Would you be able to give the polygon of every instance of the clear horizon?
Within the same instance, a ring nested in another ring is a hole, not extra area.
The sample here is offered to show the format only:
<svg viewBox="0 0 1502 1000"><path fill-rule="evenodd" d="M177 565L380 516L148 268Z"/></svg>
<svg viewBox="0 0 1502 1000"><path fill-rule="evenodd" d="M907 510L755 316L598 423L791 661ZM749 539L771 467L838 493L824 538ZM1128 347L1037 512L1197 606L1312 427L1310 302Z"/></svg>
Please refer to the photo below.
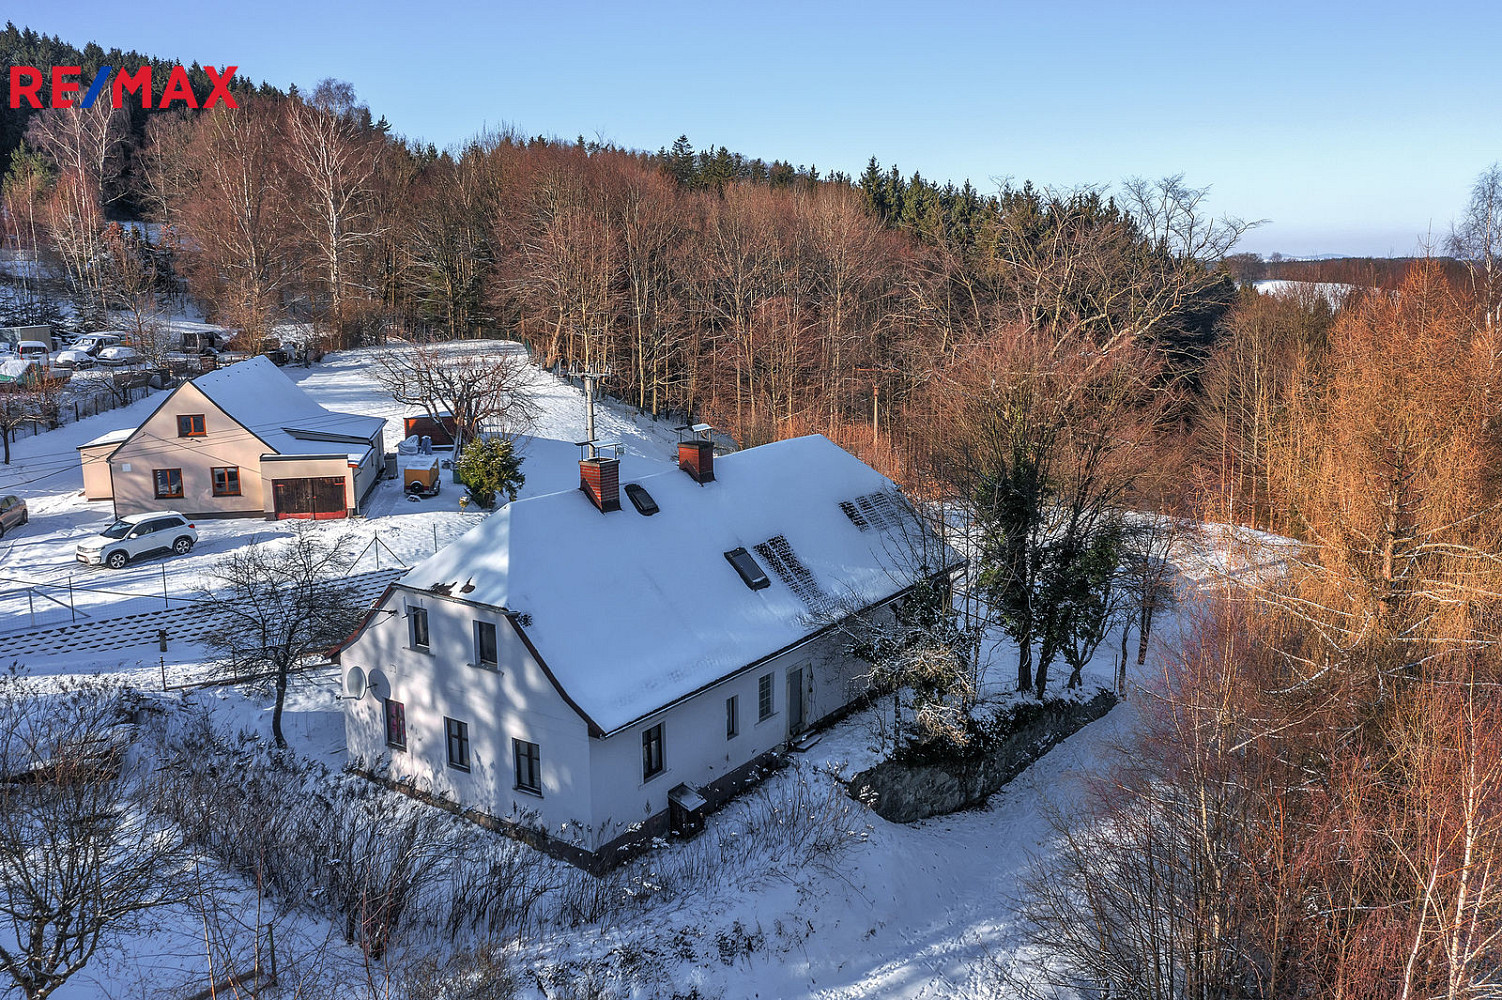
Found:
<svg viewBox="0 0 1502 1000"><path fill-rule="evenodd" d="M168 3L146 18L130 9L90 2L9 16L17 23L81 46L91 41L186 62L239 65L239 77L307 88L326 76L345 80L402 135L446 148L487 127L509 125L526 134L602 140L653 151L686 133L696 148L714 147L858 176L872 154L886 167L994 191L1004 179L1063 188L1182 173L1190 185L1211 188L1211 211L1269 222L1249 234L1239 249L1261 253L1408 256L1442 244L1477 175L1502 156L1502 105L1489 46L1502 24L1502 10L1476 2L1440 3L1421 16L1394 3L1206 7L1174 2L1140 6L1071 2L1048 5L936 3L920 10L889 3L713 9L667 3L642 11L585 1L533 7L456 3L422 19L392 1L315 7L278 1L206 18L200 8Z"/></svg>

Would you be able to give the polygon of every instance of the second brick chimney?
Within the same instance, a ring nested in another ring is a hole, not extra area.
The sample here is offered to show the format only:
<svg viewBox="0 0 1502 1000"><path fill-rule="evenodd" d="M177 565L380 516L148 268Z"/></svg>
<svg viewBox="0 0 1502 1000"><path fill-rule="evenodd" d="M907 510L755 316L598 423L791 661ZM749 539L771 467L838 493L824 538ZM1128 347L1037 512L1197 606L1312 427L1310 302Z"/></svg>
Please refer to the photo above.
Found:
<svg viewBox="0 0 1502 1000"><path fill-rule="evenodd" d="M620 511L619 458L594 457L580 460L580 489L584 491L594 505L603 512Z"/></svg>
<svg viewBox="0 0 1502 1000"><path fill-rule="evenodd" d="M712 441L699 439L679 441L678 450L679 468L686 472L696 481L702 484L714 481L714 453Z"/></svg>

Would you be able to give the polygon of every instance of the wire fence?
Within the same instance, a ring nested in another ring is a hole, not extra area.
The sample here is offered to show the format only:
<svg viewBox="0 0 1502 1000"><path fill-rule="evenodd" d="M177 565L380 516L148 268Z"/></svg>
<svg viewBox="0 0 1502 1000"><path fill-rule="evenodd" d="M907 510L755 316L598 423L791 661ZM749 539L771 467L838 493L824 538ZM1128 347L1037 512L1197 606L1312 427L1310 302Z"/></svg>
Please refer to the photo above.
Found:
<svg viewBox="0 0 1502 1000"><path fill-rule="evenodd" d="M131 384L112 386L103 384L82 390L72 387L65 391L63 398L57 400L53 417L42 416L23 422L9 432L12 442L99 414L130 405L144 398L154 390L143 382L139 385Z"/></svg>
<svg viewBox="0 0 1502 1000"><path fill-rule="evenodd" d="M41 585L34 585L17 588L0 590L0 634L75 623L90 617L88 613L77 608L71 586L63 589Z"/></svg>

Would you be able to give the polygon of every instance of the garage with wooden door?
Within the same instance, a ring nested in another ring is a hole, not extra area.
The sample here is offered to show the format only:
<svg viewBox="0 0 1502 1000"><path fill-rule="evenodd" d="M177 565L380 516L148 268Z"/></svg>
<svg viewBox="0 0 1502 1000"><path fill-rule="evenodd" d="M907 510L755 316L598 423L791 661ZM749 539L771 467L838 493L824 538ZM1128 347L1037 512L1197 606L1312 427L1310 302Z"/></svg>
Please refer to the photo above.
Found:
<svg viewBox="0 0 1502 1000"><path fill-rule="evenodd" d="M277 519L298 518L325 519L346 517L346 480L341 477L275 478L272 483L274 515Z"/></svg>

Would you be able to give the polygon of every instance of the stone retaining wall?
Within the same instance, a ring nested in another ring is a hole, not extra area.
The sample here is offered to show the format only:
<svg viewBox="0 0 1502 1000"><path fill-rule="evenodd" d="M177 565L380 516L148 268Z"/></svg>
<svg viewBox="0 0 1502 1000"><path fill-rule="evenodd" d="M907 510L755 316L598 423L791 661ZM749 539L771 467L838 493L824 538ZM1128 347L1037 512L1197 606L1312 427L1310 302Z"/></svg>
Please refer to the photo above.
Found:
<svg viewBox="0 0 1502 1000"><path fill-rule="evenodd" d="M852 797L874 792L873 810L889 821L906 823L955 811L984 801L1068 736L1105 715L1118 701L1114 693L1103 689L1087 701L1052 701L1020 711L1018 725L988 753L946 761L909 763L887 760L852 777L848 785Z"/></svg>

